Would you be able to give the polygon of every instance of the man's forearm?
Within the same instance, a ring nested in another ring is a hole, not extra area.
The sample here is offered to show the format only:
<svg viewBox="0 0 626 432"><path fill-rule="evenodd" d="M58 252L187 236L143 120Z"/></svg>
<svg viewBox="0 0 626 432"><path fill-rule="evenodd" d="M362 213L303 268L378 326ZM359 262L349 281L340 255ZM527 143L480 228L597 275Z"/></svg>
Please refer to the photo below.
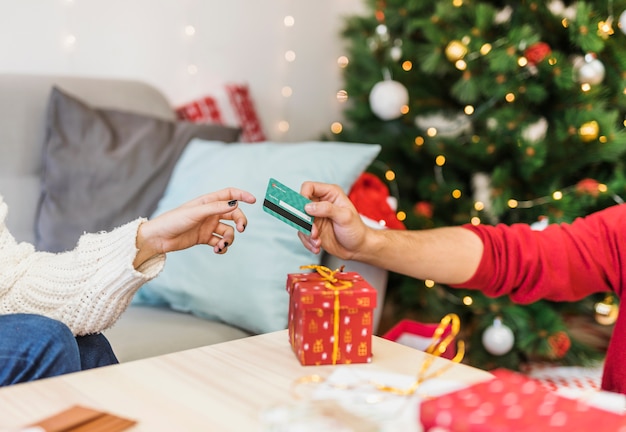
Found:
<svg viewBox="0 0 626 432"><path fill-rule="evenodd" d="M479 237L471 231L461 227L446 227L427 230L412 231L390 230L373 230L368 237L366 245L356 253L354 259L396 272L424 280L429 279L440 283L455 284L465 282L475 273L483 253L483 244Z"/></svg>

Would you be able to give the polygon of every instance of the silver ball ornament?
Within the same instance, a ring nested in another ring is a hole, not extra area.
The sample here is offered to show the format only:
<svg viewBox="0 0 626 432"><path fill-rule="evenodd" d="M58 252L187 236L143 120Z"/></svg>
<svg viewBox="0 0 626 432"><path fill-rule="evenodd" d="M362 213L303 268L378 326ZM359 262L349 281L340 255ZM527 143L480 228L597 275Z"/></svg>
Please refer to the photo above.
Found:
<svg viewBox="0 0 626 432"><path fill-rule="evenodd" d="M622 33L626 34L626 10L620 14L618 21L618 26L620 30Z"/></svg>

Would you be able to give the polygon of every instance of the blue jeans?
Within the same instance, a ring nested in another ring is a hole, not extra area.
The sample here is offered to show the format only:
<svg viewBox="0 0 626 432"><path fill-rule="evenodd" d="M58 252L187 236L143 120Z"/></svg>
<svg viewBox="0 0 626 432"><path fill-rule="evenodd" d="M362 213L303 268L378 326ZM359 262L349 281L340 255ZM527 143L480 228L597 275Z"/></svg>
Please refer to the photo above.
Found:
<svg viewBox="0 0 626 432"><path fill-rule="evenodd" d="M0 315L0 386L3 386L45 378L107 365L118 363L109 343L102 334L74 337L66 325L58 321L38 315L28 314L12 314L8 315Z"/></svg>

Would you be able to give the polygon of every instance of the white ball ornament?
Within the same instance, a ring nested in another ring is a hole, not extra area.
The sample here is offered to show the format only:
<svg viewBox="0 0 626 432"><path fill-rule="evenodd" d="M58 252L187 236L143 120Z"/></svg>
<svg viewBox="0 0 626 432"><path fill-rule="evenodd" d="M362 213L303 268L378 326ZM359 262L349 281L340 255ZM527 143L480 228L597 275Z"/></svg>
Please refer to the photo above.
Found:
<svg viewBox="0 0 626 432"><path fill-rule="evenodd" d="M375 84L369 95L369 102L373 113L383 120L390 120L398 118L402 115L402 108L409 103L409 96L408 91L404 85L394 80L384 80Z"/></svg>
<svg viewBox="0 0 626 432"><path fill-rule="evenodd" d="M402 50L401 46L396 45L390 48L390 57L395 61L399 61L402 57Z"/></svg>
<svg viewBox="0 0 626 432"><path fill-rule="evenodd" d="M501 319L496 318L491 326L488 327L484 332L482 336L482 343L486 350L491 354L499 356L508 353L513 347L515 339L514 334L510 328L502 323Z"/></svg>
<svg viewBox="0 0 626 432"><path fill-rule="evenodd" d="M589 54L585 56L584 63L579 67L578 72L578 79L579 83L587 83L591 85L596 85L600 83L604 80L605 74L605 68L602 62L593 55Z"/></svg>

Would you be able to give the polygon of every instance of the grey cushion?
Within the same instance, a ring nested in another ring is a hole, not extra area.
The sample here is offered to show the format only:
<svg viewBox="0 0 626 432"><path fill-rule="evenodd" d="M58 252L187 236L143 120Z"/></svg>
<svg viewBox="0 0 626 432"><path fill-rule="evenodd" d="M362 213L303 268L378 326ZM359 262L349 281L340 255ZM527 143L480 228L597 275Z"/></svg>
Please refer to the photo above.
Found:
<svg viewBox="0 0 626 432"><path fill-rule="evenodd" d="M151 215L164 191L176 161L188 142L193 138L231 142L239 139L240 129L223 126L172 121L125 111L93 108L70 94L54 87L50 95L43 152L43 169L40 200L36 217L36 246L38 250L57 252L73 249L82 233L112 229L138 217Z"/></svg>

